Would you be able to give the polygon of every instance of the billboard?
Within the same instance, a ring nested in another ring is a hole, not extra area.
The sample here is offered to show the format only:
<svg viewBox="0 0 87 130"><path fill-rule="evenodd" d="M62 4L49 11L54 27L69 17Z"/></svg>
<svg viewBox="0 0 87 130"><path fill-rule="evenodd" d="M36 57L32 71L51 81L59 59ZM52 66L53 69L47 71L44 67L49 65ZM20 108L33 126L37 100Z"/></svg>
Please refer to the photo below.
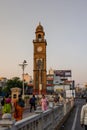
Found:
<svg viewBox="0 0 87 130"><path fill-rule="evenodd" d="M56 76L54 73L54 78L53 82L54 84L58 84L62 83L62 82L59 76Z"/></svg>
<svg viewBox="0 0 87 130"><path fill-rule="evenodd" d="M71 77L71 70L55 70L54 73L55 76L64 77Z"/></svg>

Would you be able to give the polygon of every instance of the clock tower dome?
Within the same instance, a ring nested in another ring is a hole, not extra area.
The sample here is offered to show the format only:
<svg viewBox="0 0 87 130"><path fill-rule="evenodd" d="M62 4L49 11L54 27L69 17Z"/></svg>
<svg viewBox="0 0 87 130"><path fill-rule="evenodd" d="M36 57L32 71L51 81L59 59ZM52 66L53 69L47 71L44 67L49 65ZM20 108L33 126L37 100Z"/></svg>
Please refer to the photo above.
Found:
<svg viewBox="0 0 87 130"><path fill-rule="evenodd" d="M46 47L47 43L45 39L44 38L45 35L43 26L39 23L39 24L36 28L35 35L35 39L33 41L34 52L33 55L33 64L34 62L33 67L33 72L34 86L34 93L37 94L46 94Z"/></svg>

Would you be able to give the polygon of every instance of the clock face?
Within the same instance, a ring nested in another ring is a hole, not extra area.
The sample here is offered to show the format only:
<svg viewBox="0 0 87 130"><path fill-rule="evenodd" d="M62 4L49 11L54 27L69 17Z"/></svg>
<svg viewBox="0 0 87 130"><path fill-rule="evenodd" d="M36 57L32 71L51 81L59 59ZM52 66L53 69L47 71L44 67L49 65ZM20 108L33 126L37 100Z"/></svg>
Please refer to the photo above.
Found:
<svg viewBox="0 0 87 130"><path fill-rule="evenodd" d="M40 45L37 49L38 52L41 52L42 51L42 47Z"/></svg>

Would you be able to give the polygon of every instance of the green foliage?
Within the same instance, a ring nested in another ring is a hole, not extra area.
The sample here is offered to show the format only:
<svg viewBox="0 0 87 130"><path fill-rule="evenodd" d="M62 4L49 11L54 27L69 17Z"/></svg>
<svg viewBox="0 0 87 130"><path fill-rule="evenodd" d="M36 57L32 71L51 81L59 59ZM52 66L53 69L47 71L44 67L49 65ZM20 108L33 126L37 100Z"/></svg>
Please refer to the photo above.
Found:
<svg viewBox="0 0 87 130"><path fill-rule="evenodd" d="M11 94L10 93L10 88L8 87L4 87L2 90L2 92L7 93Z"/></svg>
<svg viewBox="0 0 87 130"><path fill-rule="evenodd" d="M8 80L6 85L8 85L6 86L10 88L10 89L14 87L22 88L22 82L19 77L13 77L13 78Z"/></svg>
<svg viewBox="0 0 87 130"><path fill-rule="evenodd" d="M6 87L2 89L2 92L9 93L11 93L11 88L13 88L17 87L22 89L23 83L22 79L21 81L19 77L13 77L13 78L8 80L6 84ZM27 83L24 83L25 88L26 90Z"/></svg>

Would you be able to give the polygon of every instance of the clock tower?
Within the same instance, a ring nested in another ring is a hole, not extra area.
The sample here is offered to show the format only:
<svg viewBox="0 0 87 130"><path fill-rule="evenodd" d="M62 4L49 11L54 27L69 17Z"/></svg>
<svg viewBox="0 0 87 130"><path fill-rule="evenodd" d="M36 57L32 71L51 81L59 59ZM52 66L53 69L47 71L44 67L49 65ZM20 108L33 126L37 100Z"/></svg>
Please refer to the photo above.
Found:
<svg viewBox="0 0 87 130"><path fill-rule="evenodd" d="M39 23L39 24L36 28L35 35L35 39L33 41L34 52L33 57L33 64L34 62L33 67L33 76L34 82L34 86L33 90L34 88L34 93L37 94L46 94L46 47L47 43L45 39L44 38L45 34L43 26Z"/></svg>

